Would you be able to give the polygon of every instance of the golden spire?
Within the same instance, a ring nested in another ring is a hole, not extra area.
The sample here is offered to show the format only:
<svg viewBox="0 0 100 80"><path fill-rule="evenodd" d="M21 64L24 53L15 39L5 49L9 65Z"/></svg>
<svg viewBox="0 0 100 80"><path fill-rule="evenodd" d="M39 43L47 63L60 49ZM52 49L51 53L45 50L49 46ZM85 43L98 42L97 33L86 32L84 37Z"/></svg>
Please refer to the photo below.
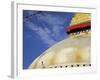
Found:
<svg viewBox="0 0 100 80"><path fill-rule="evenodd" d="M90 30L91 26L91 14L89 13L76 13L72 19L70 24L68 28L67 29L67 33L70 34L70 33L74 34L75 33L76 35L77 31L79 33L83 31Z"/></svg>
<svg viewBox="0 0 100 80"><path fill-rule="evenodd" d="M71 26L76 25L82 23L87 22L91 20L91 16L90 13L76 13L72 19L70 25Z"/></svg>

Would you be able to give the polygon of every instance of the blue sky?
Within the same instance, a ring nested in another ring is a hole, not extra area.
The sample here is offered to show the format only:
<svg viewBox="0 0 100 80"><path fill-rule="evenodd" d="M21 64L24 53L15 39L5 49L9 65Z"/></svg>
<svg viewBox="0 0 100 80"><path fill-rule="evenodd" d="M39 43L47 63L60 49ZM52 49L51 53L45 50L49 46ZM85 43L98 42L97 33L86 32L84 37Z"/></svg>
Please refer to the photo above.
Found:
<svg viewBox="0 0 100 80"><path fill-rule="evenodd" d="M57 43L58 42L68 37L66 31L66 30L69 25L72 18L74 14L75 13L67 12L57 12L43 11L39 11L27 10L23 10L23 69L27 69L30 64L40 55L46 50L50 47Z"/></svg>

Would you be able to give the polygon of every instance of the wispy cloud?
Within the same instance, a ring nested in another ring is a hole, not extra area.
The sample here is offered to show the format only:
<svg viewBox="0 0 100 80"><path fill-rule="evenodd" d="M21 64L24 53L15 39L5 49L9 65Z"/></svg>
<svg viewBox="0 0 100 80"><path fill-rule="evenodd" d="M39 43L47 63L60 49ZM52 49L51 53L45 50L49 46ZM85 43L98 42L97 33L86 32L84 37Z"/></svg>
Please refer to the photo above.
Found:
<svg viewBox="0 0 100 80"><path fill-rule="evenodd" d="M64 24L63 26L64 22L64 21L62 17L60 16L47 14L43 15L39 14L41 15L36 16L39 18L37 19L43 21L48 24L50 24L48 25L52 28L50 28L51 30L50 31L52 32L51 36L55 38L57 41L58 38L58 36L60 40L62 38L60 33L64 28ZM57 36L57 39L56 38Z"/></svg>
<svg viewBox="0 0 100 80"><path fill-rule="evenodd" d="M50 13L44 13L46 14L42 13L41 14L37 14L37 16L35 13L35 17L34 16L34 14L31 18L36 18L37 18L37 22L40 22L42 25L37 24L36 22L31 22L33 21L28 20L25 22L30 29L34 31L32 32L35 32L40 38L43 42L44 43L48 45L49 46L50 46L63 39L63 38L60 33L64 28L63 24L64 24L63 18L61 16L49 14ZM32 13L33 12L29 13L32 14ZM47 25L45 25L46 22ZM47 27L48 24L49 27Z"/></svg>
<svg viewBox="0 0 100 80"><path fill-rule="evenodd" d="M39 36L43 43L44 43L49 46L50 46L56 43L56 42L50 35L51 32L50 31L48 28L44 28L44 29L39 26L36 25L29 21L26 22L26 23L31 30Z"/></svg>

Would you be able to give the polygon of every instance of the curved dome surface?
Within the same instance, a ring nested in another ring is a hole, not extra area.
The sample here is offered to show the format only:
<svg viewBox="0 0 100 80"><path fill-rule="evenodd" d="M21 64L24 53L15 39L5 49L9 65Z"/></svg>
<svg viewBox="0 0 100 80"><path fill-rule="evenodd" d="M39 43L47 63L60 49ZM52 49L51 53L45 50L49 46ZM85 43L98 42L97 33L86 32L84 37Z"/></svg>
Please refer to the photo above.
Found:
<svg viewBox="0 0 100 80"><path fill-rule="evenodd" d="M33 62L29 67L30 68L46 68L55 67L59 67L63 66L61 67L69 66L74 65L72 66L77 66L77 64L88 64L86 65L90 64L90 33L86 34L87 33L83 33L77 36L70 37L58 43L52 47L50 48L46 51L34 61Z"/></svg>
<svg viewBox="0 0 100 80"><path fill-rule="evenodd" d="M90 29L91 25L90 24L88 25L84 25L86 21L86 24L88 20L90 23L90 14L78 13L76 13L71 22L70 26L71 26L75 24L75 28L76 27L74 30L71 27L70 31L71 29L70 33L72 33L72 31L74 31L73 34L70 36L69 34L69 37L61 41L53 46L47 50L41 55L33 61L31 65L30 64L29 69L42 68L55 68L70 67L88 66L91 66L91 61L90 57L91 59L90 55L91 56L90 52L91 40L91 33ZM80 18L80 20L78 19L77 21L77 18ZM83 24L79 25L78 24L82 23ZM76 29L78 30L76 31L75 31ZM79 21L82 20L84 21ZM78 25L78 27L76 26Z"/></svg>

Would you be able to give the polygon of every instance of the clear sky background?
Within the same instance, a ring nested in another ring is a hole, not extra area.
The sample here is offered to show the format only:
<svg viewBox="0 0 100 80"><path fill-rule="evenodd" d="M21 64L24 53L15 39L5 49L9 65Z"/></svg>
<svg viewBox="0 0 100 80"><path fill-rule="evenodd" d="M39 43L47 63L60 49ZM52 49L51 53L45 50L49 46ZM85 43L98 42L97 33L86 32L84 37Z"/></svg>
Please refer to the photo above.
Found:
<svg viewBox="0 0 100 80"><path fill-rule="evenodd" d="M66 30L69 25L72 18L74 14L75 13L67 12L57 12L41 11L25 10L23 10L23 69L27 69L32 62L46 50L50 47L57 43L58 42L68 37L66 31Z"/></svg>

